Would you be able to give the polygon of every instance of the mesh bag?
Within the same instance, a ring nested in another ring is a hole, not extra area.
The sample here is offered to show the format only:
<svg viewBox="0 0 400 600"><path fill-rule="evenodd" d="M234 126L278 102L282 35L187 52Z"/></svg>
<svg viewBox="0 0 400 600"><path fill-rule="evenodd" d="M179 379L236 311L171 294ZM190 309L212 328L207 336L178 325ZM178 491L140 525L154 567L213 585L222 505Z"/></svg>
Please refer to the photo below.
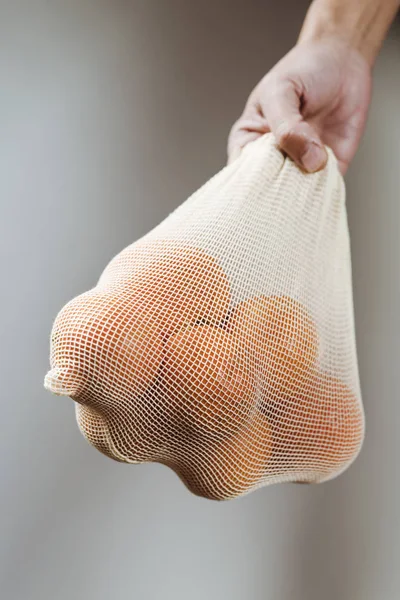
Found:
<svg viewBox="0 0 400 600"><path fill-rule="evenodd" d="M68 303L56 318L51 337L51 367L44 384L52 392L75 399L78 426L91 445L115 460L130 463L155 461L171 467L193 493L213 499L230 499L272 482L323 482L343 472L359 452L365 431L358 375L353 316L350 255L344 184L331 151L324 171L307 176L277 149L270 133L247 146L235 162L221 171L148 234L118 254L103 272L97 286Z"/></svg>

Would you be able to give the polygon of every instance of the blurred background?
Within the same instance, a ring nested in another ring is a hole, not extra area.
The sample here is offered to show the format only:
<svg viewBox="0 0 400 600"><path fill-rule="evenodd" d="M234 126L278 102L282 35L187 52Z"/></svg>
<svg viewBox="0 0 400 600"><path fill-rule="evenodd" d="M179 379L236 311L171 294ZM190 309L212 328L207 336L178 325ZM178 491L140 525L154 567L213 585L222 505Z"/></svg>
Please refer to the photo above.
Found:
<svg viewBox="0 0 400 600"><path fill-rule="evenodd" d="M6 600L121 600L126 598L176 600L394 600L400 598L400 520L399 437L400 275L400 166L400 29L395 25L376 66L374 96L367 132L347 178L349 220L352 239L354 287L360 372L367 418L367 437L361 456L341 478L319 486L280 485L264 489L239 500L220 504L191 496L172 472L158 465L128 466L114 463L90 448L77 429L72 401L45 393L41 383L48 366L49 334L53 318L66 301L92 286L108 260L119 250L149 230L224 164L226 136L254 84L294 43L308 4L299 0L209 0L197 3L180 0L70 0L53 2L34 0L0 0L0 237L2 266L1 307L1 482L0 595Z"/></svg>

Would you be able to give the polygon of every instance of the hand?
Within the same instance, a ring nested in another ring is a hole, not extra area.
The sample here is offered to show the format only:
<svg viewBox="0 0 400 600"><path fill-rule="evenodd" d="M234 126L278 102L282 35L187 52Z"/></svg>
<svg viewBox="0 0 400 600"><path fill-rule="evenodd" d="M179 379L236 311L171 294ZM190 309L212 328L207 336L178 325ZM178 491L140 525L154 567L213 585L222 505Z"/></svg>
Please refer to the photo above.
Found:
<svg viewBox="0 0 400 600"><path fill-rule="evenodd" d="M301 43L293 48L258 84L251 94L242 115L232 128L228 144L228 158L230 162L238 156L245 145L267 132L272 131L279 147L307 172L314 172L323 168L327 159L325 145L330 146L337 158L340 170L344 174L356 152L365 125L371 93L371 67L361 53L341 40L334 37Z"/></svg>

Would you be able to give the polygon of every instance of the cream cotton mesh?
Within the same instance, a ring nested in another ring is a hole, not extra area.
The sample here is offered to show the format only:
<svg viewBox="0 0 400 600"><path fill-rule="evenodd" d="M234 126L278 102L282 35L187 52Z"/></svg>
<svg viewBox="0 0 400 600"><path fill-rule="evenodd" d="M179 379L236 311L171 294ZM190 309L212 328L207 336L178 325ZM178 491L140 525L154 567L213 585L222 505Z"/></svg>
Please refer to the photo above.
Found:
<svg viewBox="0 0 400 600"><path fill-rule="evenodd" d="M306 176L277 149L270 133L249 145L235 162L222 170L147 235L119 253L106 268L95 288L68 303L57 316L51 336L51 369L44 382L47 389L75 400L78 426L91 445L115 460L130 463L155 461L171 467L193 493L219 500L236 497L266 484L282 482L323 482L343 472L359 453L365 431L358 375L353 316L350 251L344 185L332 152L324 171Z"/></svg>

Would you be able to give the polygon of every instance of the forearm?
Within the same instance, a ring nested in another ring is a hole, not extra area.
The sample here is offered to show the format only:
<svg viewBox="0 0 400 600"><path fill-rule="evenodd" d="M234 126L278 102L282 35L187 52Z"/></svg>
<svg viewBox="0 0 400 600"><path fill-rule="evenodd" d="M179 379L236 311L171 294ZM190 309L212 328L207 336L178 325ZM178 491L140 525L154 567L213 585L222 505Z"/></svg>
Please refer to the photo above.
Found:
<svg viewBox="0 0 400 600"><path fill-rule="evenodd" d="M299 43L329 37L338 37L360 52L372 66L389 28L400 6L400 0L313 0L307 15L299 39Z"/></svg>

